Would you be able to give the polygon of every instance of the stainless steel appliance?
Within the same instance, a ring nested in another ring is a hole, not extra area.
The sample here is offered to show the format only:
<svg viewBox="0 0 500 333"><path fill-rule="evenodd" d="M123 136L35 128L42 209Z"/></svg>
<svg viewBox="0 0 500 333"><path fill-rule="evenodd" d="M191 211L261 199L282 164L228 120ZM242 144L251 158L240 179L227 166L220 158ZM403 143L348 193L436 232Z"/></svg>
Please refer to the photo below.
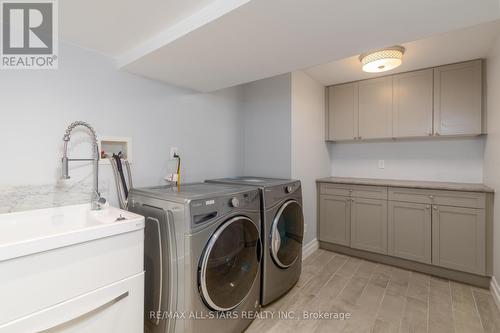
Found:
<svg viewBox="0 0 500 333"><path fill-rule="evenodd" d="M259 311L260 275L262 252L260 233L260 197L257 188L200 183L177 186L168 186L132 189L129 198L129 210L144 215L146 220L145 237L145 270L146 274L145 289L145 331L154 333L175 332L242 332L251 322L249 312Z"/></svg>
<svg viewBox="0 0 500 333"><path fill-rule="evenodd" d="M256 177L238 177L231 178L208 180L209 183L229 184L239 186L253 186L259 188L261 196L262 212L262 236L264 247L262 267L262 278L261 301L262 305L266 305L277 299L293 287L299 279L301 272L302 247L304 230L304 221L302 207L302 194L300 181L287 179L279 179Z"/></svg>

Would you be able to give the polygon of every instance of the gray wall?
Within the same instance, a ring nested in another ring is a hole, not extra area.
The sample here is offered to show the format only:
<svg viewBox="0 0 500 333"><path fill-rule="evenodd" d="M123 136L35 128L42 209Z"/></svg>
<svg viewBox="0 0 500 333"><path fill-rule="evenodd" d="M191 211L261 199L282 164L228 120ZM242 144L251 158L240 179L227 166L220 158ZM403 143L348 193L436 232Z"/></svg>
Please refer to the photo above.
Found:
<svg viewBox="0 0 500 333"><path fill-rule="evenodd" d="M498 38L492 51L486 62L487 70L487 97L488 135L485 147L485 160L484 183L496 190L494 205L494 277L498 283L500 280L500 195L498 192L500 189L500 92L500 38Z"/></svg>
<svg viewBox="0 0 500 333"><path fill-rule="evenodd" d="M289 178L291 174L291 73L257 81L239 86L242 97L242 123L244 134L244 175Z"/></svg>
<svg viewBox="0 0 500 333"><path fill-rule="evenodd" d="M304 238L304 245L309 244L316 239L317 229L317 210L316 179L330 175L328 149L324 140L325 136L325 88L303 72L292 72L292 178L302 180L303 207L306 230Z"/></svg>
<svg viewBox="0 0 500 333"><path fill-rule="evenodd" d="M244 174L251 175L300 179L302 183L304 213L306 228L304 239L304 245L308 244L316 239L317 226L316 209L316 179L330 175L330 165L328 151L324 139L324 87L312 79L305 73L300 71L253 82L240 86L242 96L243 126L245 133L244 153L245 157Z"/></svg>
<svg viewBox="0 0 500 333"><path fill-rule="evenodd" d="M10 196L1 196L8 191L26 192L28 196L39 193L31 187L37 185L57 186L51 192L69 191L80 182L90 183L90 165L72 165L71 173L74 179L64 183L58 181L63 134L68 124L76 119L90 122L101 136L119 136L132 138L134 153L133 173L136 186L162 184L162 179L173 166L167 161L170 147L178 147L183 156L184 181L196 181L208 178L239 175L242 171L243 161L241 130L240 91L235 88L208 94L194 93L118 71L110 59L82 49L62 44L60 55L60 68L56 71L2 71L0 78L0 155L3 161L0 176L0 210L5 211ZM110 198L115 204L114 185L109 166L102 166L102 185L104 192L112 192ZM82 156L83 150L89 151L83 133L75 136L72 144L74 156ZM59 197L56 204L53 198L46 198L49 202L42 203L40 194L37 200L32 200L32 205L47 206L66 203ZM72 192L82 191L81 185Z"/></svg>

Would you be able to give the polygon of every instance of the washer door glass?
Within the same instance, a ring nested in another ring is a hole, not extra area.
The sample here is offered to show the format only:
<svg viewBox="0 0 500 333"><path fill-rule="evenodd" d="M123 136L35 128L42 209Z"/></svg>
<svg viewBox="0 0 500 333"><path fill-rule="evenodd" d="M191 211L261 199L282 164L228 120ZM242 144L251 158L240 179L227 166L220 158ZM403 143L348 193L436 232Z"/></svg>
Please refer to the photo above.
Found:
<svg viewBox="0 0 500 333"><path fill-rule="evenodd" d="M286 268L292 265L300 257L303 240L304 225L302 208L297 201L291 200L283 204L276 215L271 228L271 254L273 259L278 266L282 268Z"/></svg>
<svg viewBox="0 0 500 333"><path fill-rule="evenodd" d="M261 256L261 246L258 228L251 220L242 216L231 219L218 228L209 241L200 262L200 272L199 281L202 298L209 307L218 311L229 311L240 305L249 293L258 275Z"/></svg>

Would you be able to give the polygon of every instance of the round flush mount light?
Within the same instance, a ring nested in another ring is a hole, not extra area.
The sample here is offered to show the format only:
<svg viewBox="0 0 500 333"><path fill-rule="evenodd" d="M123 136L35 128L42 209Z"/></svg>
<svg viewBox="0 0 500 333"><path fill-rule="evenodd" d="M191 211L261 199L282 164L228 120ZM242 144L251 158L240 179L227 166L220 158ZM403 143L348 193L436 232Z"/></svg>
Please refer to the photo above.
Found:
<svg viewBox="0 0 500 333"><path fill-rule="evenodd" d="M359 58L362 64L362 70L366 72L372 73L376 73L391 70L401 65L403 56L405 49L400 46L396 46L387 48L364 54L362 54Z"/></svg>

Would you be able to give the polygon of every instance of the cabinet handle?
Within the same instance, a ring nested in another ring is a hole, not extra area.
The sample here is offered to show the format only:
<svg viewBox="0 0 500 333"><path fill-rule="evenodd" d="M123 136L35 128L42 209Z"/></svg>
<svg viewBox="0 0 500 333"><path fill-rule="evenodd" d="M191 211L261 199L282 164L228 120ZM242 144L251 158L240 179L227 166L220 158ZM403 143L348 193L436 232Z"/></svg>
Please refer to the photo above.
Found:
<svg viewBox="0 0 500 333"><path fill-rule="evenodd" d="M438 207L437 206L433 206L433 209L437 211L438 209Z"/></svg>
<svg viewBox="0 0 500 333"><path fill-rule="evenodd" d="M354 190L350 189L349 188L349 192L352 192Z"/></svg>
<svg viewBox="0 0 500 333"><path fill-rule="evenodd" d="M356 140L357 140L357 139L356 135L353 139Z"/></svg>
<svg viewBox="0 0 500 333"><path fill-rule="evenodd" d="M430 207L428 204L426 207L427 210L431 208Z"/></svg>
<svg viewBox="0 0 500 333"><path fill-rule="evenodd" d="M435 196L431 195L429 197L431 200L435 198L433 197Z"/></svg>

